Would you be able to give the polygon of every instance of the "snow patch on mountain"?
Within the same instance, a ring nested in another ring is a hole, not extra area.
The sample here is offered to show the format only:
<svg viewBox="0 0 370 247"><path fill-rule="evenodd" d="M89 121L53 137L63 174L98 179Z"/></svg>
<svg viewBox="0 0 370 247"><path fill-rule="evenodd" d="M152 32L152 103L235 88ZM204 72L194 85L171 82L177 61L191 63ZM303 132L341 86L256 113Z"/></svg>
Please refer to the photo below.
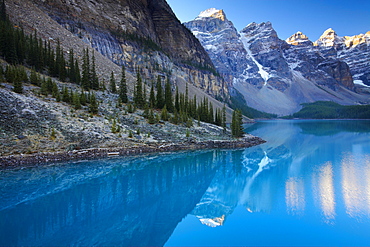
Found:
<svg viewBox="0 0 370 247"><path fill-rule="evenodd" d="M268 85L267 84L268 79L271 77L269 73L268 72L264 70L263 66L254 58L251 51L250 50L249 46L250 46L248 42L249 42L250 39L247 38L241 34L241 40L244 46L244 48L247 52L249 56L259 69L258 73L260 74L264 81L264 86Z"/></svg>
<svg viewBox="0 0 370 247"><path fill-rule="evenodd" d="M204 11L201 12L198 16L199 18L203 18L203 17L207 18L208 17L213 17L211 16L221 11L215 8L211 8L209 9L208 9Z"/></svg>
<svg viewBox="0 0 370 247"><path fill-rule="evenodd" d="M370 88L370 86L369 86L365 84L364 84L362 80L354 80L354 84L355 84L366 87Z"/></svg>

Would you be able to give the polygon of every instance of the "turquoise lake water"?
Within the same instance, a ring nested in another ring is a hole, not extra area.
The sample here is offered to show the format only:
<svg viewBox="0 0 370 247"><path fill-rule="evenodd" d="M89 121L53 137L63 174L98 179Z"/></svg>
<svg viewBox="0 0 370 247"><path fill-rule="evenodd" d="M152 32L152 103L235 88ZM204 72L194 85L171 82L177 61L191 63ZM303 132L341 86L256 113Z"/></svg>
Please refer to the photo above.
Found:
<svg viewBox="0 0 370 247"><path fill-rule="evenodd" d="M292 121L265 121L245 126L247 132L262 137L267 143L244 150L215 150L183 152L54 164L43 167L12 170L0 170L0 246L125 246L218 246L232 245L293 246L370 246L370 121Z"/></svg>

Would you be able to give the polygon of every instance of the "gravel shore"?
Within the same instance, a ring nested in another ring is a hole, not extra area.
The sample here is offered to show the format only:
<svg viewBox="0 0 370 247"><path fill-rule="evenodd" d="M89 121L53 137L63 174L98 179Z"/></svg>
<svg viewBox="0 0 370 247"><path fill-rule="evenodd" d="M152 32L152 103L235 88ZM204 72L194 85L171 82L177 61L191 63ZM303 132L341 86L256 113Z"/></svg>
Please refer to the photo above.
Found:
<svg viewBox="0 0 370 247"><path fill-rule="evenodd" d="M190 141L179 143L167 143L155 144L141 145L130 147L104 148L95 148L79 150L54 152L27 154L4 156L0 157L0 168L9 168L40 165L52 162L76 160L101 158L113 156L127 156L147 153L164 152L168 152L182 150L220 149L240 148L246 148L258 145L264 143L265 141L258 137L249 135L243 138L232 140L199 141L201 142Z"/></svg>

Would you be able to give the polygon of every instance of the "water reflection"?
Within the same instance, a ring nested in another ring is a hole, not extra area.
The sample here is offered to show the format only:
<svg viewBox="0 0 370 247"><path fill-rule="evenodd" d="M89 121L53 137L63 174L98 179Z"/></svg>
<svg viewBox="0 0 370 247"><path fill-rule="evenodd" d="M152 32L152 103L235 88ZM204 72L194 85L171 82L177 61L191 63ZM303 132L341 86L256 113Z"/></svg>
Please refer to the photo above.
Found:
<svg viewBox="0 0 370 247"><path fill-rule="evenodd" d="M285 190L285 197L287 208L287 213L293 215L302 215L305 209L305 194L304 183L303 179L295 178L290 178L286 181Z"/></svg>
<svg viewBox="0 0 370 247"><path fill-rule="evenodd" d="M164 245L176 226L194 207L208 188L218 166L222 163L222 155L216 151L210 152L200 152L154 157L152 156L128 160L104 160L96 162L83 162L72 165L46 167L42 169L37 168L18 171L3 171L0 183L3 187L0 192L2 196L8 194L2 201L2 209L0 215L1 246L27 245L38 246L96 245L101 246L146 246L150 245L159 246ZM54 174L56 168L59 173L55 178L54 182L49 181L50 177L44 174ZM20 188L21 193L5 191L6 188ZM17 172L18 181L13 180ZM31 196L40 193L42 196Z"/></svg>
<svg viewBox="0 0 370 247"><path fill-rule="evenodd" d="M312 184L315 195L315 200L319 203L324 219L325 223L332 223L335 218L335 198L333 180L333 168L331 162L328 162L319 167L317 171L314 171L312 179Z"/></svg>
<svg viewBox="0 0 370 247"><path fill-rule="evenodd" d="M224 244L232 245L235 239L242 239L248 231L248 240L234 245L273 245L278 243L282 245L321 245L337 243L341 245L354 245L354 239L363 245L370 241L367 230L370 226L370 132L365 132L370 122L360 121L352 126L348 122L330 121L271 121L258 123L247 127L247 131L268 140L266 144L243 150L227 150L192 152L84 162L72 164L58 164L43 168L36 168L13 171L0 171L0 218L1 246L27 245L48 246L62 245L137 246L187 245L182 238L176 243L177 230L188 240L195 239L193 245L211 245L210 239L223 238ZM197 226L202 227L200 232L187 235L181 226L187 223L194 218L190 225L191 230ZM349 229L356 229L355 234Z"/></svg>
<svg viewBox="0 0 370 247"><path fill-rule="evenodd" d="M353 146L353 153L348 153L344 155L341 164L341 168L342 182L341 184L346 213L351 217L355 218L359 218L363 215L370 216L370 160L368 155L365 159L361 159L362 155L362 148L357 145Z"/></svg>
<svg viewBox="0 0 370 247"><path fill-rule="evenodd" d="M301 121L293 122L278 121L270 123L262 122L248 127L246 131L262 137L267 140L266 144L241 151L234 151L232 159L225 163L223 167L218 170L210 186L191 214L198 217L203 224L213 227L222 226L229 216L237 206L242 205L249 212L262 212L269 213L275 210L281 203L282 195L284 199L285 212L289 215L303 217L311 216L316 217L326 224L335 224L338 213L338 204L344 202L347 214L352 217L357 214L370 213L370 177L369 166L370 160L363 154L370 154L368 126L368 121L353 123L346 121ZM347 158L350 153L352 158Z"/></svg>

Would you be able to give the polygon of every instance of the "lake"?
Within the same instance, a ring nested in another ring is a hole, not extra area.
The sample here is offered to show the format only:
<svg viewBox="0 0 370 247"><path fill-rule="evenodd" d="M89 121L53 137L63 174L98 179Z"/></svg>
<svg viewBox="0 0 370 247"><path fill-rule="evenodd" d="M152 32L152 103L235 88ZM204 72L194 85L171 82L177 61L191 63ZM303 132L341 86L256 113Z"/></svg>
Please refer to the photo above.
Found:
<svg viewBox="0 0 370 247"><path fill-rule="evenodd" d="M239 150L209 150L145 155L139 156L52 164L42 167L7 170L0 170L0 246L7 246L93 246L192 246L196 245L207 246L243 245L286 246L318 245L323 246L369 246L370 240L370 121L281 120L277 121L263 121L244 126L247 132L265 139L266 143L255 147Z"/></svg>

